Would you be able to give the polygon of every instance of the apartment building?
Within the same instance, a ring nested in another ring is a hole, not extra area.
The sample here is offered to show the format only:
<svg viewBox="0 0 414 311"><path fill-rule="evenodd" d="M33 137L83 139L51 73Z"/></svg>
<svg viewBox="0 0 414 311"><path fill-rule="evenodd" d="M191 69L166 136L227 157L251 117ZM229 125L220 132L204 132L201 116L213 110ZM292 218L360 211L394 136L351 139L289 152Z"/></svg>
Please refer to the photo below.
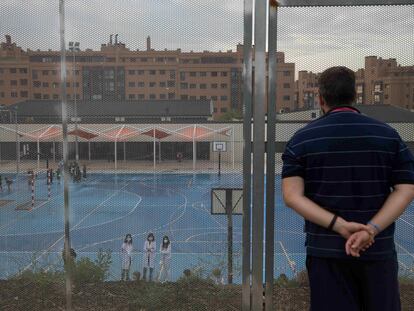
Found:
<svg viewBox="0 0 414 311"><path fill-rule="evenodd" d="M402 66L398 64L396 59L383 59L376 56L367 56L365 59L365 67L357 70L355 73L356 77L356 103L368 105L379 104L396 106L407 109L414 110L414 66ZM318 103L317 98L317 83L319 75L311 72L304 71L300 71L296 82L295 97L295 109L308 109L315 108Z"/></svg>
<svg viewBox="0 0 414 311"><path fill-rule="evenodd" d="M108 43L102 44L99 51L88 49L75 52L67 51L67 80L66 84L67 98L71 100L120 100L140 101L163 100L211 100L213 104L214 117L218 118L223 114L232 110L242 111L242 80L243 46L238 44L235 51L215 52L206 51L200 52L183 52L179 49L175 50L155 50L151 48L151 40L148 36L146 51L131 50L115 36L115 41L111 35ZM27 100L60 100L60 51L23 50L12 41L10 36L6 34L6 41L1 43L0 52L0 104L8 105ZM294 106L294 77L295 67L294 63L285 63L285 54L280 51L277 55L277 110L292 110Z"/></svg>

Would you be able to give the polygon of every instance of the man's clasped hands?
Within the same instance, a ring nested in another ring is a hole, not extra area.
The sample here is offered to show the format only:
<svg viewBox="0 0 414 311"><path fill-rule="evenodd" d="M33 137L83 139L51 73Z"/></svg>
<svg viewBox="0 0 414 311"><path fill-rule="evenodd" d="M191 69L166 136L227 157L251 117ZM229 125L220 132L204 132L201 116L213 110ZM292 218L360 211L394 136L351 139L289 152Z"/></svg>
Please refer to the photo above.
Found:
<svg viewBox="0 0 414 311"><path fill-rule="evenodd" d="M334 230L347 240L345 246L346 254L355 257L360 257L360 253L367 250L374 243L374 239L377 233L374 227L368 224L366 225L355 222L349 222L339 217L338 220L335 224Z"/></svg>

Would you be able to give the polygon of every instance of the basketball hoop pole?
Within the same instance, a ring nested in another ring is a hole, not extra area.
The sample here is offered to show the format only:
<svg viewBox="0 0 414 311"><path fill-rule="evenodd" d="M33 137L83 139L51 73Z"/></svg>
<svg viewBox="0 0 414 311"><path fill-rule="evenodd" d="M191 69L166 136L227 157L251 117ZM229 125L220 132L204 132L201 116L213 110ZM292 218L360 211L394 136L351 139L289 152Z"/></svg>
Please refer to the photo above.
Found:
<svg viewBox="0 0 414 311"><path fill-rule="evenodd" d="M221 151L219 151L218 158L218 175L220 178L221 174Z"/></svg>
<svg viewBox="0 0 414 311"><path fill-rule="evenodd" d="M228 260L228 284L232 284L233 282L233 221L232 216L233 212L232 191L231 189L227 189L226 192L226 210L228 231L227 242L228 252L227 250ZM220 151L219 153L219 158L220 156Z"/></svg>

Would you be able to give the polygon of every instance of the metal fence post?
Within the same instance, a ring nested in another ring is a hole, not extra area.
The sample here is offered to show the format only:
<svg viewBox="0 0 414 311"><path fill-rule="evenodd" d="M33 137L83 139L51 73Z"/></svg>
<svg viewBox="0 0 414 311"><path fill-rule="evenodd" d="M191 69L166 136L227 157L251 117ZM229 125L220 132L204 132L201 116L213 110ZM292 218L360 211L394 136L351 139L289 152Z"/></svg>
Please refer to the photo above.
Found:
<svg viewBox="0 0 414 311"><path fill-rule="evenodd" d="M250 258L251 254L251 170L251 129L252 107L252 26L253 0L244 0L244 32L243 55L243 111L244 115L243 128L243 206L242 233L242 311L250 311L251 301L251 262Z"/></svg>
<svg viewBox="0 0 414 311"><path fill-rule="evenodd" d="M257 0L255 3L255 21L254 78L253 133L253 198L252 245L252 310L255 311L263 310L263 264L264 212L264 166L265 144L264 140L265 126L265 93L266 89L265 85L266 69L266 23L267 19L266 12L267 1L263 0Z"/></svg>
<svg viewBox="0 0 414 311"><path fill-rule="evenodd" d="M63 149L64 175L64 254L66 261L65 270L66 268L65 281L66 307L66 311L72 311L72 269L70 249L71 249L70 237L69 208L69 192L68 187L69 181L68 158L68 116L67 109L66 86L67 75L66 72L66 59L65 36L65 25L64 4L64 0L59 0L60 37L61 55L61 92L62 114Z"/></svg>

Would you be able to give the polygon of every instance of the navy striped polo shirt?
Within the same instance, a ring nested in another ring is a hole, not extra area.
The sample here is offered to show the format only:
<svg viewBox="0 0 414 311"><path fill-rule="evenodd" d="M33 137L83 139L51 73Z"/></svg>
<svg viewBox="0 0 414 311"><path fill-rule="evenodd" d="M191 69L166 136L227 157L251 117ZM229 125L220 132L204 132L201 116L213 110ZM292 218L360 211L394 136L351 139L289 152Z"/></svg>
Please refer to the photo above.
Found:
<svg viewBox="0 0 414 311"><path fill-rule="evenodd" d="M282 178L294 176L299 176L303 178L305 183L305 195L320 206L347 220L365 224L378 212L396 184L414 184L414 157L395 129L386 124L359 113L358 109L352 108L345 111L339 110L330 112L297 131L288 143L282 156L283 162ZM312 256L341 258L348 257L345 252L345 239L335 232L305 220L306 244L307 254ZM385 259L395 256L394 234L395 224L392 224L377 236L373 245L365 252L361 253L361 259Z"/></svg>

